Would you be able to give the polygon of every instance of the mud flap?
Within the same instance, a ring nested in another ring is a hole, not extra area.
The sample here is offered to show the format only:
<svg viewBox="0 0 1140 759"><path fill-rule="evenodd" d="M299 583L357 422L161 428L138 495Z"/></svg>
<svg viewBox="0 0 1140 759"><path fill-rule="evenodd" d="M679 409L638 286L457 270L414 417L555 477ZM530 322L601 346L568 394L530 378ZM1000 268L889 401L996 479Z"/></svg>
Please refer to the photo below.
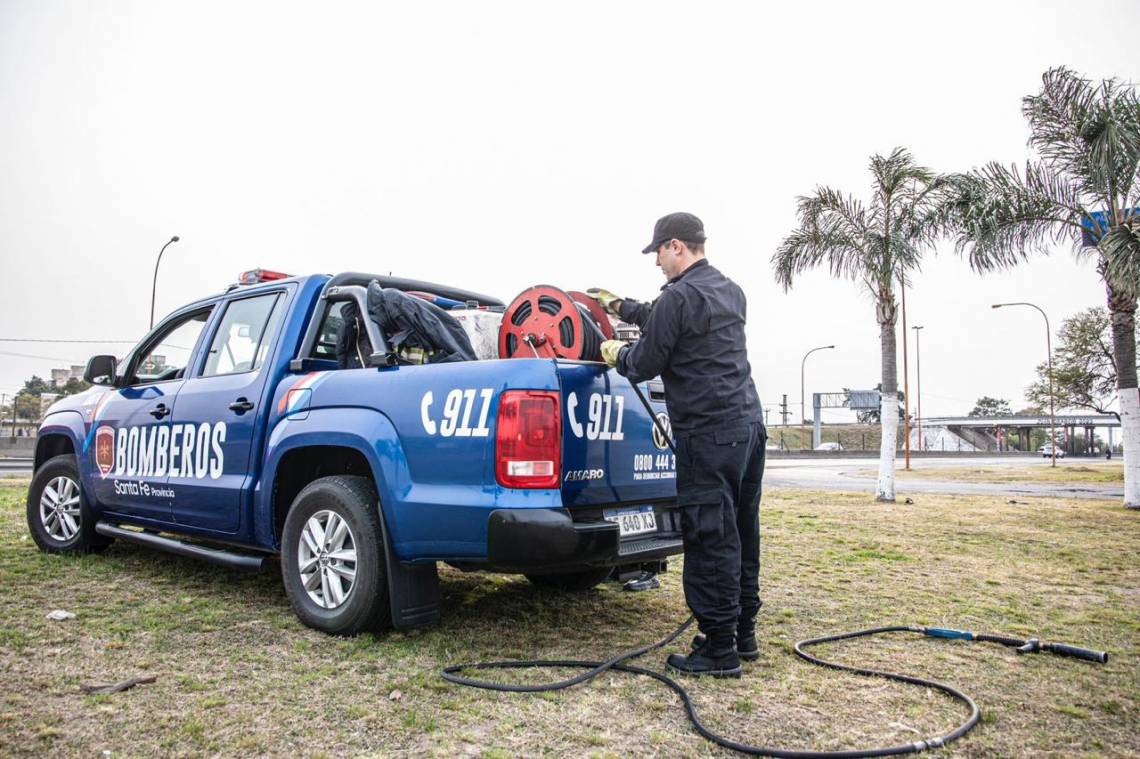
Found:
<svg viewBox="0 0 1140 759"><path fill-rule="evenodd" d="M399 561L392 550L382 509L380 509L380 521L383 532L382 539L385 555L392 624L398 631L438 624L440 617L440 593L436 562L417 564L406 564Z"/></svg>

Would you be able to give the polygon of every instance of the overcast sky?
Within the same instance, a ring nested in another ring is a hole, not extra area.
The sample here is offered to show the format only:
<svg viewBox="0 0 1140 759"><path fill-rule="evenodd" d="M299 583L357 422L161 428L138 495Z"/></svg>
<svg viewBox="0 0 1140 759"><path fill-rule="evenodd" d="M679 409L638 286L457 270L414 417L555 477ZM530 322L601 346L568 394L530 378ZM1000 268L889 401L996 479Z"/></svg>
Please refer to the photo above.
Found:
<svg viewBox="0 0 1140 759"><path fill-rule="evenodd" d="M812 273L785 294L774 282L769 258L796 221L796 197L822 184L868 196L868 157L901 144L936 171L965 170L991 160L1022 163L1029 155L1021 98L1038 90L1043 70L1062 63L1092 78L1140 79L1140 2L1100 2L1092 14L1073 2L838 3L347 3L67 2L0 0L0 338L137 340L147 327L155 255L173 233L183 238L167 250L158 279L158 312L225 288L241 271L259 266L299 273L362 270L438 281L510 299L530 284L547 283L573 290L602 285L624 296L650 299L663 281L650 256L640 256L658 215L689 209L706 222L709 261L742 285L749 298L748 350L764 405L799 404L801 357L811 346L838 345L808 359L807 392L872 387L879 381L879 342L872 301L852 283ZM909 325L921 324L923 415L966 413L980 394L1005 397L1017 408L1045 351L1042 319L1031 309L990 310L995 301L1034 300L1054 322L1105 301L1095 270L1064 248L1008 274L980 278L945 244L925 265L908 294ZM13 393L29 375L130 346L0 342L0 392Z"/></svg>

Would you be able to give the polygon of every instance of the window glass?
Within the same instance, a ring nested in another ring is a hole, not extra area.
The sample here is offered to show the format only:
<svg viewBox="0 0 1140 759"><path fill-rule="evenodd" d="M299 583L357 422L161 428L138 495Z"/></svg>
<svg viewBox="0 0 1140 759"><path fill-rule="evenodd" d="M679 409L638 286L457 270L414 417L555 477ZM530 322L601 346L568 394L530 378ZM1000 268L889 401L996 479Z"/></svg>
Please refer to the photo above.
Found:
<svg viewBox="0 0 1140 759"><path fill-rule="evenodd" d="M189 315L170 326L146 352L137 363L131 384L149 383L182 378L194 347L208 319L212 309L207 309Z"/></svg>
<svg viewBox="0 0 1140 759"><path fill-rule="evenodd" d="M253 370L260 369L272 348L284 316L286 298L283 294L279 294L275 302L255 355Z"/></svg>
<svg viewBox="0 0 1140 759"><path fill-rule="evenodd" d="M202 376L207 376L255 371L262 365L270 347L270 341L278 320L275 315L280 311L278 304L282 300L277 293L243 299L230 302L212 341Z"/></svg>
<svg viewBox="0 0 1140 759"><path fill-rule="evenodd" d="M344 318L341 312L347 302L342 301L329 304L323 320L322 320L311 357L336 361L336 350L338 335L344 323Z"/></svg>

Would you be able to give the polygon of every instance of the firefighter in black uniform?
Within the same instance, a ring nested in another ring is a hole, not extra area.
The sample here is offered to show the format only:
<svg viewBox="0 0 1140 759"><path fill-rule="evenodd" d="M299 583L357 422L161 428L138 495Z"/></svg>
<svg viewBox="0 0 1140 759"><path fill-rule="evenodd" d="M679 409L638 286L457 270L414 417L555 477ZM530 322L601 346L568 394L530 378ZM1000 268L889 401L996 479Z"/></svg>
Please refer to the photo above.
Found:
<svg viewBox="0 0 1140 759"><path fill-rule="evenodd" d="M683 582L686 600L702 631L688 656L669 655L668 668L684 674L740 677L740 658L752 660L759 658L754 622L759 609L759 513L766 438L759 399L753 383L745 345L745 298L742 289L709 264L704 256L705 235L702 222L690 213L673 213L657 221L652 242L642 252L652 252L668 281L653 304L638 303L597 288L589 293L614 315L641 328L641 338L632 346L616 340L602 343L603 359L634 383L660 376L664 381L666 401L676 445L677 491L682 514L684 556Z"/></svg>

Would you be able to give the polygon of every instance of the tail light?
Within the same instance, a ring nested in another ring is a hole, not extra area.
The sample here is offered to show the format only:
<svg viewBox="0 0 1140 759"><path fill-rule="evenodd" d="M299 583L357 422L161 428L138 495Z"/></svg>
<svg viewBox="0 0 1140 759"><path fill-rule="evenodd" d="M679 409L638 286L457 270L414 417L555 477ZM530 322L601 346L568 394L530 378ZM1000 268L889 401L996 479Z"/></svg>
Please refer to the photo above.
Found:
<svg viewBox="0 0 1140 759"><path fill-rule="evenodd" d="M500 485L511 488L549 489L558 487L561 479L561 430L560 397L557 392L543 391L515 391L505 391L500 398L496 429L496 477Z"/></svg>

